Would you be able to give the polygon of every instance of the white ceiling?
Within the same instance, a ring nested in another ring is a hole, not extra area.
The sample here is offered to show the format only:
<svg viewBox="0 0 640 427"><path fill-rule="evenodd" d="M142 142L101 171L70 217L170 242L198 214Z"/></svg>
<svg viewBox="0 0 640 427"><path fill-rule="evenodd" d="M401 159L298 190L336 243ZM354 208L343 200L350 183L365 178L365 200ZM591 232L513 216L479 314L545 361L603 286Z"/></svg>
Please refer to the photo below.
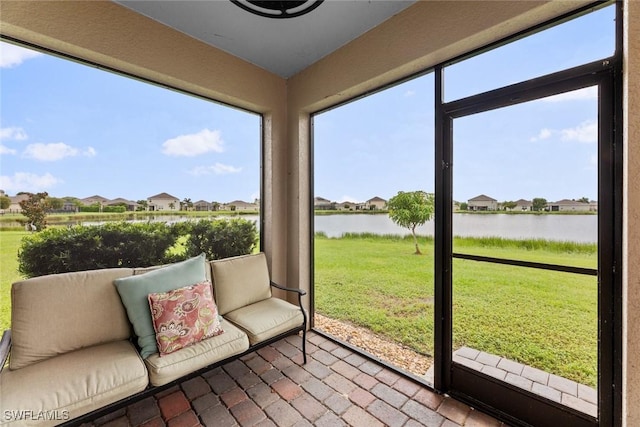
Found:
<svg viewBox="0 0 640 427"><path fill-rule="evenodd" d="M287 78L295 74L413 4L416 0L326 0L307 15L286 19L276 19L258 16L244 10L227 0L113 0L118 3L139 13L281 76Z"/></svg>

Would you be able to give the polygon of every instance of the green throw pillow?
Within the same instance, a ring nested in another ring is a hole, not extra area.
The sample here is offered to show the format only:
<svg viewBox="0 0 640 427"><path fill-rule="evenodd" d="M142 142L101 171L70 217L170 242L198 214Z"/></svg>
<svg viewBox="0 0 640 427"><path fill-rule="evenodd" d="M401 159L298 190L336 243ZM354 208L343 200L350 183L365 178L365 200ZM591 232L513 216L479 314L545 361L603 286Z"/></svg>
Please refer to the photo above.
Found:
<svg viewBox="0 0 640 427"><path fill-rule="evenodd" d="M145 358L158 352L153 324L147 296L152 293L165 292L206 281L206 259L204 253L196 257L139 275L131 276L114 280L121 299L138 340L138 345L141 350L141 356Z"/></svg>

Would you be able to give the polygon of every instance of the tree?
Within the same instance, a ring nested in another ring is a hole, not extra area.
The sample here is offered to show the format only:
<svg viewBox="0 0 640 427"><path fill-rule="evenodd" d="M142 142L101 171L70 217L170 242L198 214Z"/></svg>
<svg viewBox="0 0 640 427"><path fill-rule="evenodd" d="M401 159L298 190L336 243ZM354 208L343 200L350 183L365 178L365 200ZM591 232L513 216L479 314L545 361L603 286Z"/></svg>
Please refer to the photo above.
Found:
<svg viewBox="0 0 640 427"><path fill-rule="evenodd" d="M182 202L181 203L181 210L185 210L186 211L192 210L193 206L193 203L191 199L189 198L184 198Z"/></svg>
<svg viewBox="0 0 640 427"><path fill-rule="evenodd" d="M532 210L535 211L541 211L546 209L548 203L546 199L544 198L534 198L532 201Z"/></svg>
<svg viewBox="0 0 640 427"><path fill-rule="evenodd" d="M136 210L141 211L146 211L148 207L148 201L146 200L138 200L137 202L138 206Z"/></svg>
<svg viewBox="0 0 640 427"><path fill-rule="evenodd" d="M60 210L64 205L64 200L60 198L54 198L50 197L49 199L48 197L48 201L51 209Z"/></svg>
<svg viewBox="0 0 640 427"><path fill-rule="evenodd" d="M502 207L506 210L510 210L514 209L517 205L518 204L514 201L505 201L502 203Z"/></svg>
<svg viewBox="0 0 640 427"><path fill-rule="evenodd" d="M22 209L22 214L27 217L27 221L24 222L31 227L35 227L35 230L40 231L46 228L46 214L51 208L50 202L48 197L48 193L44 192L33 194L29 192L29 198L20 202L20 206Z"/></svg>
<svg viewBox="0 0 640 427"><path fill-rule="evenodd" d="M590 203L590 199L587 197L583 197L579 199L578 198L578 202L586 203Z"/></svg>
<svg viewBox="0 0 640 427"><path fill-rule="evenodd" d="M11 200L10 197L6 196L0 196L0 209L7 209L9 208L11 204Z"/></svg>
<svg viewBox="0 0 640 427"><path fill-rule="evenodd" d="M432 218L434 211L434 200L433 195L423 191L405 192L400 191L397 195L389 199L387 206L390 219L396 224L410 230L413 236L416 251L415 254L421 254L418 243L417 236L415 231L416 227L424 224Z"/></svg>

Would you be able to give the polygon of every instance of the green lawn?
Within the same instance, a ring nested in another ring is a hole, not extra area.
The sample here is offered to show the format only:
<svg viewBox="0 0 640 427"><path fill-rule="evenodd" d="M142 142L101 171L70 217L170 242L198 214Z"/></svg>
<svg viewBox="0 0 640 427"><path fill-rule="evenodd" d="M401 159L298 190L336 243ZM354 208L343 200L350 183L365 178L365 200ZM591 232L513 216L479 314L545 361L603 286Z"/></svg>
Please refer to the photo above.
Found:
<svg viewBox="0 0 640 427"><path fill-rule="evenodd" d="M509 358L592 386L596 385L597 345L597 281L594 277L455 259L453 266L454 349L467 346ZM423 256L413 255L412 241L406 239L374 237L331 239L317 235L315 242L315 307L319 313L359 325L406 345L423 354L433 355L433 242L423 239L421 246ZM454 242L457 251L495 257L505 257L590 267L596 267L595 245L556 245L529 250L515 248L510 243L479 241L465 239Z"/></svg>
<svg viewBox="0 0 640 427"><path fill-rule="evenodd" d="M22 278L18 271L17 253L19 248L22 237L28 234L26 231L4 231L0 233L0 330L4 331L10 327L10 312L11 308L10 295L10 287L12 283Z"/></svg>

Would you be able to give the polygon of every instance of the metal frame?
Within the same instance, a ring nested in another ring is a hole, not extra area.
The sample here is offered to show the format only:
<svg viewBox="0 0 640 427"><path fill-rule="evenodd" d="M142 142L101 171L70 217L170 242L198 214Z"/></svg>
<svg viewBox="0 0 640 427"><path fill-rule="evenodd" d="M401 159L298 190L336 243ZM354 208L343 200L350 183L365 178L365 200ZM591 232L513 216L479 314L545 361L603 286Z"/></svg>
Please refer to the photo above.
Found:
<svg viewBox="0 0 640 427"><path fill-rule="evenodd" d="M621 365L616 358L621 353L614 320L617 312L615 300L620 301L621 230L616 221L621 204L620 186L621 160L620 135L615 133L614 123L617 99L614 92L619 61L617 57L606 59L448 103L436 102L437 125L436 132L436 274L436 306L440 305L436 325L437 349L435 387L511 422L517 425L540 425L545 426L570 425L574 426L619 425L620 413L613 410L621 405L619 392ZM598 230L598 270L458 254L452 252L452 180L453 122L455 118L492 110L594 85L599 86L599 142L598 195L599 205ZM599 317L599 354L598 369L599 415L597 419L500 381L456 363L452 361L452 280L451 271L453 258L537 268L598 276L599 280L598 313ZM442 67L436 71L441 80Z"/></svg>

